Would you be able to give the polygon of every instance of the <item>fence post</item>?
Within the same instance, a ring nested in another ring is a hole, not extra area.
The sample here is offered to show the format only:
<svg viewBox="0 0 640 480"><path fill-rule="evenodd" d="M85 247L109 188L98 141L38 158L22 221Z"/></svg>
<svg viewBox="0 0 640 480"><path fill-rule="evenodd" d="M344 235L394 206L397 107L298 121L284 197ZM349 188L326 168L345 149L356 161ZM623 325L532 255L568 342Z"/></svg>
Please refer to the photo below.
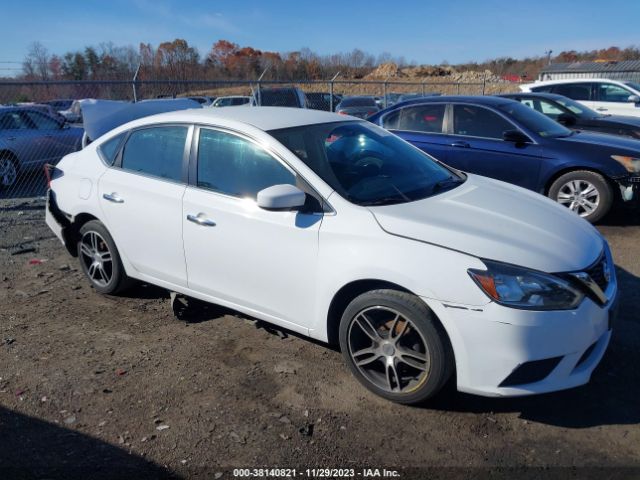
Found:
<svg viewBox="0 0 640 480"><path fill-rule="evenodd" d="M388 104L387 99L387 83L390 77L387 77L384 82L383 85L383 102L384 108L387 108Z"/></svg>
<svg viewBox="0 0 640 480"><path fill-rule="evenodd" d="M421 83L421 93L424 98L425 95L425 81L427 80L423 80Z"/></svg>
<svg viewBox="0 0 640 480"><path fill-rule="evenodd" d="M134 74L132 81L133 99L135 104L137 101L137 92L136 85L137 79L141 64L139 64Z"/></svg>
<svg viewBox="0 0 640 480"><path fill-rule="evenodd" d="M482 95L485 95L486 83L486 72L483 77L482 91Z"/></svg>
<svg viewBox="0 0 640 480"><path fill-rule="evenodd" d="M460 82L458 82L460 81L456 82L456 90L458 96L460 93Z"/></svg>
<svg viewBox="0 0 640 480"><path fill-rule="evenodd" d="M337 72L332 78L329 82L330 102L330 111L333 112L334 110L334 82L341 72Z"/></svg>

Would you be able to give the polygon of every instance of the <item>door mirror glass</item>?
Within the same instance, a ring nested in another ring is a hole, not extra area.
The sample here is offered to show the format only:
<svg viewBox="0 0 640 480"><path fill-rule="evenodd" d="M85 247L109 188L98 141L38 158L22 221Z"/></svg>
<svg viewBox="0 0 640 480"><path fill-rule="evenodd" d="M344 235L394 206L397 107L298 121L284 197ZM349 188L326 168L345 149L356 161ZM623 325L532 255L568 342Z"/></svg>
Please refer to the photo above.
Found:
<svg viewBox="0 0 640 480"><path fill-rule="evenodd" d="M301 207L305 204L307 194L295 186L287 184L281 184L266 188L258 192L257 197L257 203L259 207L268 210L290 210Z"/></svg>
<svg viewBox="0 0 640 480"><path fill-rule="evenodd" d="M628 98L628 102L633 103L640 103L640 96L636 95L630 95Z"/></svg>
<svg viewBox="0 0 640 480"><path fill-rule="evenodd" d="M521 144L528 143L531 141L525 134L518 130L506 130L503 134L503 140L517 144Z"/></svg>
<svg viewBox="0 0 640 480"><path fill-rule="evenodd" d="M574 126L576 124L576 120L573 116L566 113L563 113L558 116L557 121L563 125L567 126L568 127Z"/></svg>

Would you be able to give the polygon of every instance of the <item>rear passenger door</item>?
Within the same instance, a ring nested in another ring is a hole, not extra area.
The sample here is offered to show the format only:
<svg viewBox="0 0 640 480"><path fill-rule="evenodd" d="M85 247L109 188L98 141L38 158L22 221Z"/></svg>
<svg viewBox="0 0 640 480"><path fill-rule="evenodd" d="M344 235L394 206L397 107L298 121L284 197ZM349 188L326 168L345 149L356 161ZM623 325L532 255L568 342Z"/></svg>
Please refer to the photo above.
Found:
<svg viewBox="0 0 640 480"><path fill-rule="evenodd" d="M112 167L108 168L99 180L98 188L99 200L104 216L106 225L113 238L121 255L127 259L136 271L130 273L136 278L152 280L168 288L172 285L187 286L186 269L182 237L182 200L186 186L188 147L193 128L185 125L159 125L134 130L129 134ZM101 152L103 159L109 157L108 152Z"/></svg>
<svg viewBox="0 0 640 480"><path fill-rule="evenodd" d="M447 162L448 141L444 131L447 105L443 103L429 103L420 105L410 106L393 111L382 118L382 126L439 160Z"/></svg>
<svg viewBox="0 0 640 480"><path fill-rule="evenodd" d="M452 104L451 133L448 137L451 148L448 154L448 164L461 170L493 178L534 190L538 190L538 179L541 161L541 148L535 143L517 147L515 143L503 140L503 133L508 130L518 130L518 127L497 112L483 106L467 104Z"/></svg>

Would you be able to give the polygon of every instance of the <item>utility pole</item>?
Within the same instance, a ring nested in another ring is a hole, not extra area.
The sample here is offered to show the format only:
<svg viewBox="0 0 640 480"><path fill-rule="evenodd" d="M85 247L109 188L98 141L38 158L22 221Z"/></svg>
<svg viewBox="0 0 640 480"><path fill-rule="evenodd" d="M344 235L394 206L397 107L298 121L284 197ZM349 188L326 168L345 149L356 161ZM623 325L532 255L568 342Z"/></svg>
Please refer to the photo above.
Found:
<svg viewBox="0 0 640 480"><path fill-rule="evenodd" d="M545 50L545 55L547 55L547 65L550 65L551 63L551 54L554 52L550 49L546 51Z"/></svg>

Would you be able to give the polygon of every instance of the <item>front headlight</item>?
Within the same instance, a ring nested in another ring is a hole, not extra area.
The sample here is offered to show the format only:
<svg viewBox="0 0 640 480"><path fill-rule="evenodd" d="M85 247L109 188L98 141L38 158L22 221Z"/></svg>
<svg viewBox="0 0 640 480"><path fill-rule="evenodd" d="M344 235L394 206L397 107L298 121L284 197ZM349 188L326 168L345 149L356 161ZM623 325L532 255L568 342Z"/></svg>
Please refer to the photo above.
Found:
<svg viewBox="0 0 640 480"><path fill-rule="evenodd" d="M633 173L640 173L640 158L628 156L620 155L611 155L612 160L613 159L625 167L628 172Z"/></svg>
<svg viewBox="0 0 640 480"><path fill-rule="evenodd" d="M511 265L487 260L482 260L486 266L487 270L469 269L468 273L481 289L493 300L508 307L537 310L565 310L572 309L578 306L584 298L584 294L575 288L568 282L556 276Z"/></svg>

